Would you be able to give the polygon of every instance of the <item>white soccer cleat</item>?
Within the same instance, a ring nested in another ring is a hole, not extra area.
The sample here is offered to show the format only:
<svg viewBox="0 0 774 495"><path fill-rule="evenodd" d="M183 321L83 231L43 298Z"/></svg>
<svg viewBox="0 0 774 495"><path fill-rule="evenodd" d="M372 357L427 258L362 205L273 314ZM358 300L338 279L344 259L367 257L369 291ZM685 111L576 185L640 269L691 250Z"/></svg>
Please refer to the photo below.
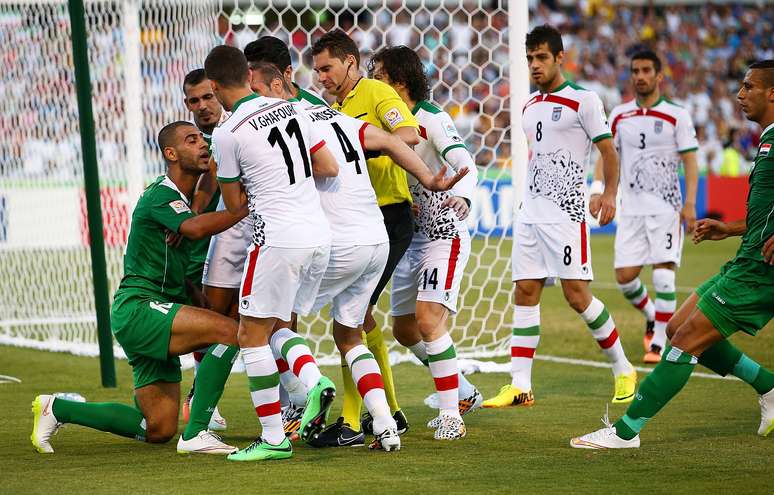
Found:
<svg viewBox="0 0 774 495"><path fill-rule="evenodd" d="M38 395L32 403L33 421L33 428L31 436L31 441L37 452L45 454L55 453L49 441L52 435L56 434L59 428L63 424L58 422L52 411L52 408L55 397L52 395Z"/></svg>
<svg viewBox="0 0 774 495"><path fill-rule="evenodd" d="M224 443L218 435L210 431L204 430L194 437L188 440L184 440L181 433L177 445L177 452L181 454L197 453L202 454L227 455L238 451L238 448Z"/></svg>
<svg viewBox="0 0 774 495"><path fill-rule="evenodd" d="M758 431L758 435L766 437L774 430L774 389L758 397L761 410L761 422Z"/></svg>
<svg viewBox="0 0 774 495"><path fill-rule="evenodd" d="M369 445L369 449L380 449L388 452L400 450L401 446L400 436L399 435L396 426L389 426L380 433L375 435L373 442Z"/></svg>
<svg viewBox="0 0 774 495"><path fill-rule="evenodd" d="M481 408L484 401L483 397L477 389L474 389L474 391L470 396L458 399L458 409L461 416L464 416ZM437 391L425 398L424 403L429 407L439 409L438 396ZM440 424L440 416L438 416L427 423L427 428L436 429Z"/></svg>
<svg viewBox="0 0 774 495"><path fill-rule="evenodd" d="M227 428L227 423L225 419L220 414L218 410L217 406L216 406L211 417L210 421L208 425L208 429L214 431L225 431Z"/></svg>
<svg viewBox="0 0 774 495"><path fill-rule="evenodd" d="M626 440L618 437L615 427L609 422L607 414L601 419L605 427L594 432L578 437L570 439L570 447L581 449L608 449L639 448L640 446L639 434L630 440Z"/></svg>
<svg viewBox="0 0 774 495"><path fill-rule="evenodd" d="M434 434L434 438L437 440L453 440L460 439L466 436L466 426L461 418L444 414L439 416L438 426Z"/></svg>

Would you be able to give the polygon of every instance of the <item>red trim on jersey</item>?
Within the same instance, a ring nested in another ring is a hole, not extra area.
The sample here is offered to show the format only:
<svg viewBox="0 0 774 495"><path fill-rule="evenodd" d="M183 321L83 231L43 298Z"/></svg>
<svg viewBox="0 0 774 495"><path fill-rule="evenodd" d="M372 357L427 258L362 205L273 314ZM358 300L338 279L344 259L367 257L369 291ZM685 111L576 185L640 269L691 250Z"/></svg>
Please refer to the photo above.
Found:
<svg viewBox="0 0 774 495"><path fill-rule="evenodd" d="M365 141L365 132L366 128L370 125L368 122L364 122L362 126L360 127L358 135L361 146L361 147L364 151L366 150Z"/></svg>
<svg viewBox="0 0 774 495"><path fill-rule="evenodd" d="M194 351L193 354L193 356L196 362L199 363L202 361L206 353L204 352Z"/></svg>
<svg viewBox="0 0 774 495"><path fill-rule="evenodd" d="M458 374L455 374L444 377L434 378L436 389L439 392L450 390L458 388L459 384L458 379Z"/></svg>
<svg viewBox="0 0 774 495"><path fill-rule="evenodd" d="M655 314L655 321L666 323L670 320L674 313L672 312L658 312L658 310Z"/></svg>
<svg viewBox="0 0 774 495"><path fill-rule="evenodd" d="M447 272L445 286L445 290L449 291L452 287L457 261L459 256L460 248L460 237L455 237L452 242L447 268Z"/></svg>
<svg viewBox="0 0 774 495"><path fill-rule="evenodd" d="M511 357L520 357L533 359L535 352L535 348L519 347L511 347Z"/></svg>
<svg viewBox="0 0 774 495"><path fill-rule="evenodd" d="M313 154L318 151L326 144L325 140L321 140L320 142L313 146L310 150L310 154Z"/></svg>
<svg viewBox="0 0 774 495"><path fill-rule="evenodd" d="M646 306L649 301L649 297L646 295L639 303L635 305L636 308L641 310Z"/></svg>
<svg viewBox="0 0 774 495"><path fill-rule="evenodd" d="M581 244L581 265L585 265L588 261L587 242L587 234L586 223L585 221L580 224Z"/></svg>
<svg viewBox="0 0 774 495"><path fill-rule="evenodd" d="M428 139L427 136L427 132L426 128L420 125L419 128L419 136L426 140Z"/></svg>
<svg viewBox="0 0 774 495"><path fill-rule="evenodd" d="M251 294L253 279L257 257L261 246L255 245L255 249L250 253L247 271L245 277L242 288L241 297L247 297Z"/></svg>
<svg viewBox="0 0 774 495"><path fill-rule="evenodd" d="M277 360L276 358L276 363L278 370L279 373L283 373L289 371L289 366L287 362L283 359L282 358L278 358Z"/></svg>
<svg viewBox="0 0 774 495"><path fill-rule="evenodd" d="M255 407L256 412L259 417L264 417L271 416L276 414L280 414L281 410L281 406L279 401L273 403L263 404Z"/></svg>
<svg viewBox="0 0 774 495"><path fill-rule="evenodd" d="M576 112L578 112L579 107L580 103L574 100L560 96L552 94L542 94L534 97L526 103L523 108L523 112L530 106L536 103L547 102L556 103L570 108Z"/></svg>
<svg viewBox="0 0 774 495"><path fill-rule="evenodd" d="M621 120L638 116L647 116L661 119L666 121L676 127L676 118L668 114L661 112L644 108L639 108L635 111L625 112L615 117L611 126L611 131L613 135L615 135L618 122Z"/></svg>
<svg viewBox="0 0 774 495"><path fill-rule="evenodd" d="M598 341L599 346L603 349L607 349L613 346L619 337L616 329L614 328L610 335L606 338Z"/></svg>
<svg viewBox="0 0 774 495"><path fill-rule="evenodd" d="M371 373L364 375L359 379L357 383L357 387L361 397L365 397L366 394L372 390L377 389L384 389L384 386L381 374L379 373Z"/></svg>
<svg viewBox="0 0 774 495"><path fill-rule="evenodd" d="M293 372L296 376L300 375L301 370L305 365L310 363L315 364L314 358L309 354L305 354L300 356L294 361L293 366Z"/></svg>

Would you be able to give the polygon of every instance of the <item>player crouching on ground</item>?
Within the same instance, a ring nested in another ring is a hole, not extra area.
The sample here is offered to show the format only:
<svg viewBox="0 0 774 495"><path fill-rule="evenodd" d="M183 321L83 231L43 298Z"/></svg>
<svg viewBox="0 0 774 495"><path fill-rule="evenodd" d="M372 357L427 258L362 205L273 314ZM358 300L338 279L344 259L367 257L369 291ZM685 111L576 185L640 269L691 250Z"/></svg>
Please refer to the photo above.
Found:
<svg viewBox="0 0 774 495"><path fill-rule="evenodd" d="M167 166L167 174L156 179L144 192L134 209L124 262L124 276L115 295L111 317L112 332L123 348L133 369L136 408L116 403L80 403L40 394L32 403L34 422L31 441L39 453L54 453L49 440L62 424L72 423L151 443L166 443L177 433L181 374L179 356L211 345L199 368L189 422L178 443L178 453L228 454L237 450L206 430L212 413L220 397L237 353L237 325L234 320L208 310L182 304L186 301L185 271L188 265L191 240L201 239L227 229L247 215L246 198L233 214L226 211L194 215L189 206L198 177L209 169L208 147L199 130L188 122L179 121L167 125L159 132L158 143ZM169 231L181 234L184 238L177 247L168 246L164 241Z"/></svg>

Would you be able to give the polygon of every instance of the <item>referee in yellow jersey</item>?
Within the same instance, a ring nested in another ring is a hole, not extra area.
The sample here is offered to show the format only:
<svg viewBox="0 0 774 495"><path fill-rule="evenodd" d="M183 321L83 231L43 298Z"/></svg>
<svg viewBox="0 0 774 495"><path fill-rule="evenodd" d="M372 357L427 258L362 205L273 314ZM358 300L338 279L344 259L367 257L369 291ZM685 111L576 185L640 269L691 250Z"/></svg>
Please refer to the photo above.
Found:
<svg viewBox="0 0 774 495"><path fill-rule="evenodd" d="M418 123L407 106L393 88L380 81L365 78L359 73L360 57L357 45L347 34L339 29L324 34L312 47L314 66L320 82L336 100L332 107L349 116L360 119L398 136L410 147L419 143ZM372 296L364 324L367 346L379 364L385 387L385 392L400 434L408 430L408 423L397 402L386 346L381 329L377 329L372 310L397 265L410 244L413 234L413 221L411 209L411 196L408 186L406 172L386 155L367 160L368 172L382 212L390 241L389 258L383 274ZM364 444L365 433L371 433L371 418L365 417L361 429L360 412L362 401L346 363L342 362L345 387L344 402L341 418L321 433L314 444L318 446L352 446Z"/></svg>

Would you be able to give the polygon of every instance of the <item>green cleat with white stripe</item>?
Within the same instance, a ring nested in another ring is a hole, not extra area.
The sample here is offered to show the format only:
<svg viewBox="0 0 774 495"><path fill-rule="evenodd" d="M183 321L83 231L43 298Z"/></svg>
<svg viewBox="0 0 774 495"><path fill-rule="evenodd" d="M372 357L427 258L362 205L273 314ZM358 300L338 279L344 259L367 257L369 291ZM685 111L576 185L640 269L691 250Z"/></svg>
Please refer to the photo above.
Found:
<svg viewBox="0 0 774 495"><path fill-rule="evenodd" d="M306 406L298 429L300 436L303 441L308 442L321 432L325 428L329 411L335 397L335 386L333 382L325 376L321 376L317 383L308 393Z"/></svg>
<svg viewBox="0 0 774 495"><path fill-rule="evenodd" d="M293 451L290 441L286 438L278 445L269 444L259 437L254 442L244 449L238 451L227 456L227 459L231 461L252 461L275 460L286 459L292 457Z"/></svg>

